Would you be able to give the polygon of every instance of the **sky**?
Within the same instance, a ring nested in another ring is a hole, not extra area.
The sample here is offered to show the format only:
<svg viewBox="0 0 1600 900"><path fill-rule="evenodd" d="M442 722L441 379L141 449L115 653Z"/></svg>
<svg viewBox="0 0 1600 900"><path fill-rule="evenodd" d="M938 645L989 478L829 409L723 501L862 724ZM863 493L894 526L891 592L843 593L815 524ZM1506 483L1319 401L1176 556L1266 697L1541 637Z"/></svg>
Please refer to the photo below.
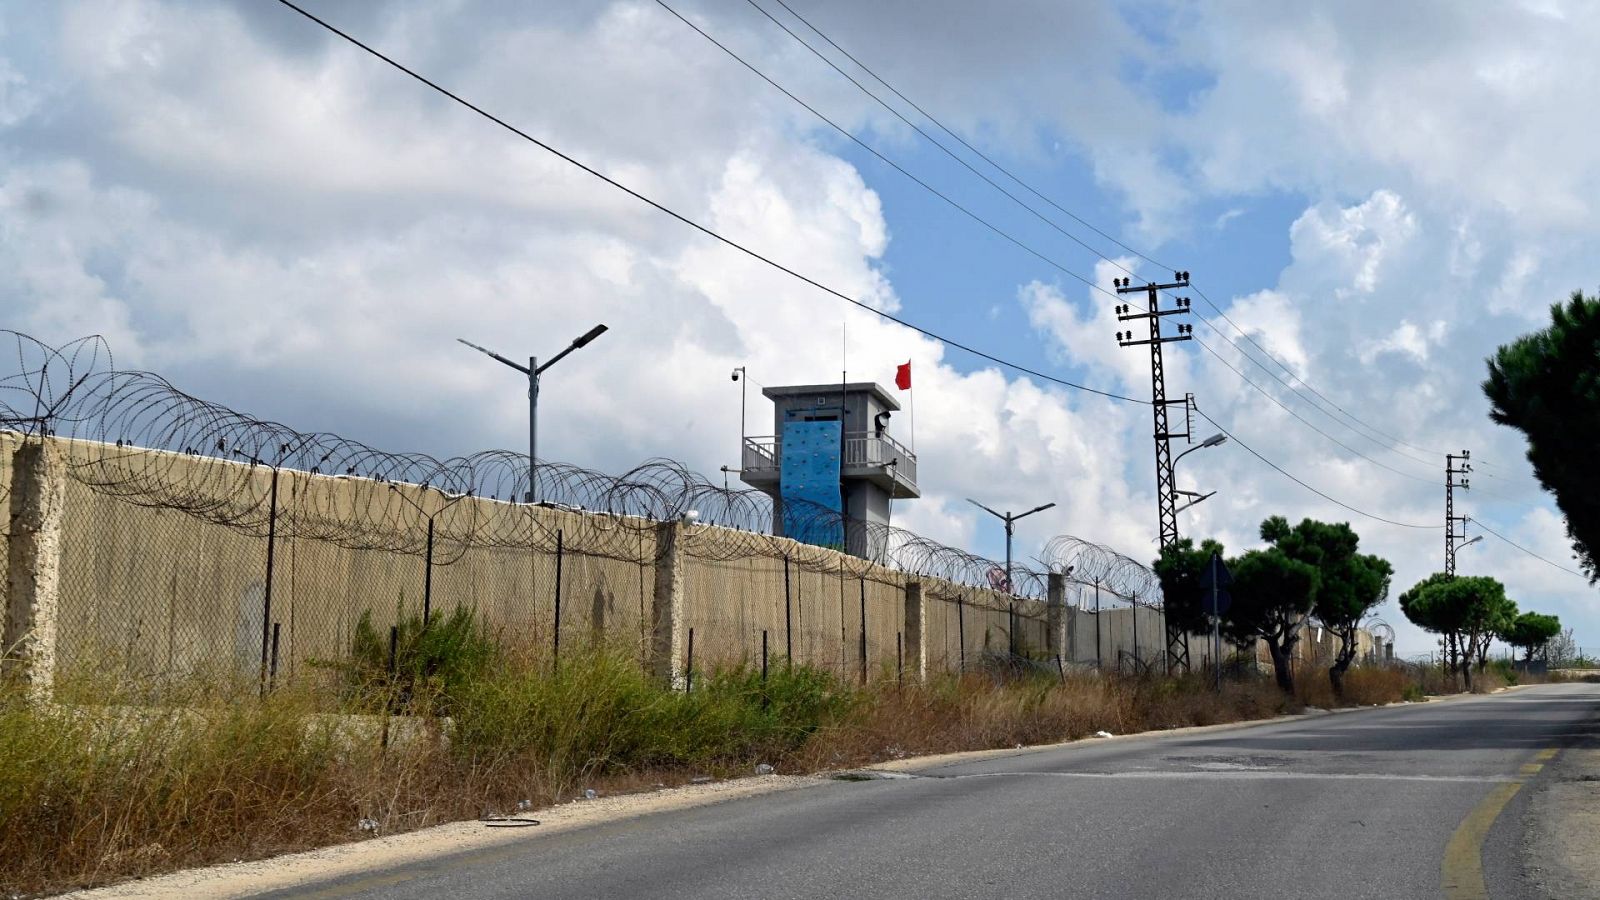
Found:
<svg viewBox="0 0 1600 900"><path fill-rule="evenodd" d="M546 373L541 400L541 457L619 473L651 457L673 457L712 477L737 464L742 393L729 371L747 367L751 433L769 434L771 409L756 387L850 378L892 384L896 364L913 362L914 407L891 427L917 450L922 498L895 505L895 524L994 557L1003 553L1001 528L963 498L1010 510L1058 504L1017 526L1018 559L1069 533L1147 561L1156 555L1155 483L1149 407L1080 390L963 352L952 340L1055 379L1148 400L1149 353L1118 346L1113 279L1193 274L1194 341L1166 345L1168 395L1187 395L1236 440L1186 456L1178 486L1217 494L1179 515L1182 533L1248 549L1267 515L1349 522L1396 570L1392 597L1443 564L1443 454L1470 448L1477 470L1456 509L1548 560L1576 569L1558 512L1532 479L1521 434L1492 424L1480 385L1495 347L1548 321L1548 305L1595 284L1600 235L1600 145L1581 136L1600 81L1600 7L1580 2L1233 4L786 0L691 0L546 3L303 0L308 9L549 145L693 220L862 303L858 308L724 246L434 93L273 1L69 0L0 7L0 325L53 343L104 334L120 367L153 370L206 399L305 430L331 431L387 449L448 455L525 446L526 397L516 375L454 342L462 336L512 357L550 356L599 321L611 330ZM1584 647L1600 645L1596 590L1471 524L1457 571L1499 577L1522 608L1558 614ZM1378 612L1406 656L1434 649L1391 600ZM780 22L882 99L875 100L779 26ZM819 36L818 30L896 89L899 97ZM924 335L877 315L886 312L947 339Z"/></svg>

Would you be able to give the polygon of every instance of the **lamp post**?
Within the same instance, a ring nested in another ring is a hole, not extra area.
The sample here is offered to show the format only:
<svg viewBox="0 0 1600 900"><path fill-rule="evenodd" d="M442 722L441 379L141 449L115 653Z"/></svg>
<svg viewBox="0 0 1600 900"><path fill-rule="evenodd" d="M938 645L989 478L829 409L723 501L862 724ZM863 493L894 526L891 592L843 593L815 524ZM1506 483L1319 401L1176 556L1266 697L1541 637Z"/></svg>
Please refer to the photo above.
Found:
<svg viewBox="0 0 1600 900"><path fill-rule="evenodd" d="M748 379L745 365L733 368L731 375L732 381L740 383L741 403L741 439L739 444L742 462L743 447L746 436L746 396L747 390L746 386Z"/></svg>
<svg viewBox="0 0 1600 900"><path fill-rule="evenodd" d="M395 485L391 483L387 486L391 492L427 518L427 538L425 560L425 571L422 624L424 629L428 627L431 616L431 574L433 559L435 528L435 517L456 503L473 495L470 491L452 498L442 506L430 513L410 498ZM449 496L441 491L441 496ZM424 490L429 485L423 485Z"/></svg>
<svg viewBox="0 0 1600 900"><path fill-rule="evenodd" d="M968 497L968 502L999 518L1004 522L1005 532L1005 571L1004 576L1005 588L1008 595L1014 596L1012 580L1012 545L1015 522L1020 519L1055 506L1054 502L1041 505L1019 514L1000 513ZM1014 603L1009 603L1009 633L1008 640L1010 653L1015 656L1015 612Z"/></svg>
<svg viewBox="0 0 1600 900"><path fill-rule="evenodd" d="M526 502L531 503L537 502L536 468L537 464L537 411L541 376L544 371L572 352L583 347L608 330L608 326L599 324L572 341L570 345L540 366L536 357L530 356L527 367L522 365L472 342L457 337L458 342L478 351L507 366L525 374L529 383L529 489L526 496Z"/></svg>
<svg viewBox="0 0 1600 900"><path fill-rule="evenodd" d="M1197 450L1218 446L1226 442L1228 438L1225 434L1217 433L1206 439L1199 444L1184 451L1174 458L1172 464L1175 470L1177 462L1187 455ZM1179 512L1195 505L1215 495L1216 491L1202 494L1197 492L1181 490L1174 488L1173 493L1193 498L1175 509L1174 513Z"/></svg>

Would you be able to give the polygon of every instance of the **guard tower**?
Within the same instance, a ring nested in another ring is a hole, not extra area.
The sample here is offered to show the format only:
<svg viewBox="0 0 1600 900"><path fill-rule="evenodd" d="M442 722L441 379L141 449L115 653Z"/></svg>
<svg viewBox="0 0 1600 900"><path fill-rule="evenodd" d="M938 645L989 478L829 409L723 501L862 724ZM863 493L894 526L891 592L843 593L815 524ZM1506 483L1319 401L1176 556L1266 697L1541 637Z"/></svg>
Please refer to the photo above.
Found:
<svg viewBox="0 0 1600 900"><path fill-rule="evenodd" d="M765 387L762 394L774 402L774 436L744 436L740 480L774 497L774 533L809 543L831 547L865 558L877 558L883 551L881 530L864 526L891 524L892 500L918 498L916 455L890 436L891 415L901 409L895 398L875 382Z"/></svg>

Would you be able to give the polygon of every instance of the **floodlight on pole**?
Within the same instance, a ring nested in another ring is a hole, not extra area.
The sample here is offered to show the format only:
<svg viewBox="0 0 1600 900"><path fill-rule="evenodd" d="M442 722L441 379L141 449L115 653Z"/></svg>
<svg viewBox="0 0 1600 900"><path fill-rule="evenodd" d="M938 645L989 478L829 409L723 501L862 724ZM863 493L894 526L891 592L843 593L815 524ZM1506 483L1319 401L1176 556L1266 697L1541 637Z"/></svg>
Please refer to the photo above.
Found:
<svg viewBox="0 0 1600 900"><path fill-rule="evenodd" d="M732 369L731 374L731 380L740 384L741 402L741 429L740 452L742 457L744 444L746 437L746 398L748 378L746 367L741 365Z"/></svg>
<svg viewBox="0 0 1600 900"><path fill-rule="evenodd" d="M1046 510L1055 506L1054 502L1047 503L1018 514L1001 513L968 497L968 502L999 518L1004 522L1005 532L1005 564L1004 579L1005 589L1008 595L1014 595L1012 577L1012 544L1015 521L1038 512ZM1010 634L1009 641L1011 654L1015 655L1015 615L1014 604L1011 604L1010 619Z"/></svg>
<svg viewBox="0 0 1600 900"><path fill-rule="evenodd" d="M537 502L537 414L541 375L544 371L569 354L584 347L609 329L605 324L598 324L571 342L568 346L540 366L536 357L529 356L528 364L524 366L486 348L461 338L457 338L458 342L478 351L501 363L522 373L528 378L529 410L529 488L525 498L528 503Z"/></svg>

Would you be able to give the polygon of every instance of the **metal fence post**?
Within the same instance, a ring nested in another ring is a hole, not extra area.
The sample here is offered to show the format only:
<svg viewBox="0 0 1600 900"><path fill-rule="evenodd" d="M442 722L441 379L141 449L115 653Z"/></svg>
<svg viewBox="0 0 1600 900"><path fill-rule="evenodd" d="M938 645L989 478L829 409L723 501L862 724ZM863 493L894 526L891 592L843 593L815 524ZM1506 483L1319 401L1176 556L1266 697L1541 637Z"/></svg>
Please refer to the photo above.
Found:
<svg viewBox="0 0 1600 900"><path fill-rule="evenodd" d="M1136 601L1130 601L1130 608L1132 619L1133 659L1135 673L1140 672L1140 663L1138 629L1138 615L1139 609Z"/></svg>
<svg viewBox="0 0 1600 900"><path fill-rule="evenodd" d="M790 558L786 553L783 558L784 568L785 646L787 665L792 669L793 662L791 581Z"/></svg>
<svg viewBox="0 0 1600 900"><path fill-rule="evenodd" d="M1096 665L1097 670L1103 670L1102 641L1102 624L1100 616L1101 609L1100 596L1100 585L1097 579L1094 585L1095 589L1095 619Z"/></svg>
<svg viewBox="0 0 1600 900"><path fill-rule="evenodd" d="M964 621L964 597L958 592L957 597L958 627L958 639L959 671L964 674L965 670L966 647Z"/></svg>
<svg viewBox="0 0 1600 900"><path fill-rule="evenodd" d="M865 579L863 575L859 580L860 590L860 619L859 648L860 680L863 685L867 683L868 673L867 630L865 584Z"/></svg>
<svg viewBox="0 0 1600 900"><path fill-rule="evenodd" d="M557 535L553 635L553 667L559 664L561 625L562 583L564 555L564 531L558 528Z"/></svg>
<svg viewBox="0 0 1600 900"><path fill-rule="evenodd" d="M271 633L271 651L268 684L268 693L274 692L278 666L280 639L280 629L281 623L273 622Z"/></svg>
<svg viewBox="0 0 1600 900"><path fill-rule="evenodd" d="M269 498L269 522L263 603L262 641L260 675L260 687L263 697L267 691L270 646L271 640L271 610L274 575L279 470L275 465L271 471Z"/></svg>
<svg viewBox="0 0 1600 900"><path fill-rule="evenodd" d="M694 628L690 627L687 633L687 650L685 672L685 693L692 693L693 675Z"/></svg>
<svg viewBox="0 0 1600 900"><path fill-rule="evenodd" d="M425 575L423 599L423 613L422 622L424 630L428 627L431 617L431 580L435 538L435 524L434 519L431 515L427 521L427 539L425 561Z"/></svg>

